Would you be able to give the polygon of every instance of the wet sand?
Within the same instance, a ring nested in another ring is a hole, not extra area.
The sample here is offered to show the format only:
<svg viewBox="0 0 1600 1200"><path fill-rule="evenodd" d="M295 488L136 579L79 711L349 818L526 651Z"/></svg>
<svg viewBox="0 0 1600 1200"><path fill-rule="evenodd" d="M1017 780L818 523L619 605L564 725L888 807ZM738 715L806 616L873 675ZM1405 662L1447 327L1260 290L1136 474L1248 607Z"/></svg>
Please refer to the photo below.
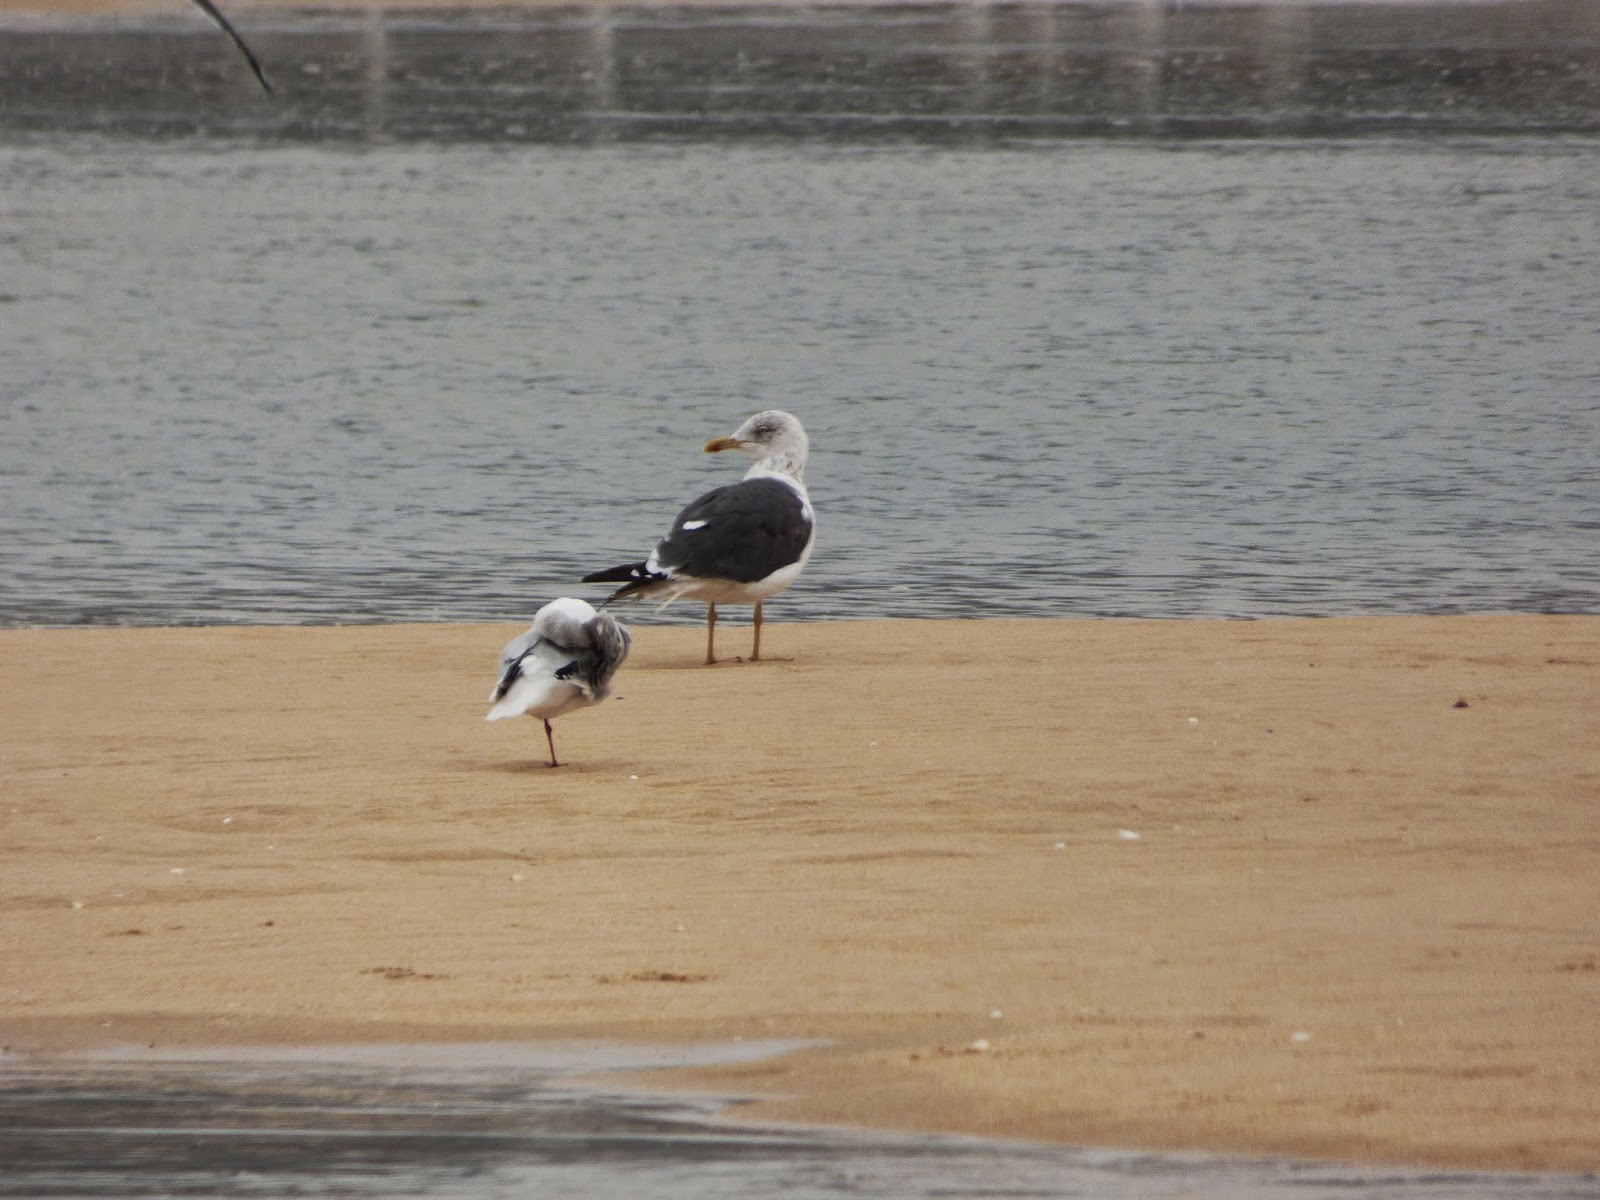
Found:
<svg viewBox="0 0 1600 1200"><path fill-rule="evenodd" d="M1239 622L1023 621L769 624L765 648L787 660L700 668L700 630L641 626L614 700L556 723L562 768L547 768L538 723L482 721L496 653L515 626L0 631L5 837L0 844L0 1036L12 1052L100 1044L623 1037L631 1039L827 1038L834 1044L772 1061L679 1074L684 1085L769 1094L752 1116L1157 1148L1181 1147L1479 1167L1600 1168L1600 822L1600 618L1522 616ZM724 622L722 649L743 652L748 629Z"/></svg>

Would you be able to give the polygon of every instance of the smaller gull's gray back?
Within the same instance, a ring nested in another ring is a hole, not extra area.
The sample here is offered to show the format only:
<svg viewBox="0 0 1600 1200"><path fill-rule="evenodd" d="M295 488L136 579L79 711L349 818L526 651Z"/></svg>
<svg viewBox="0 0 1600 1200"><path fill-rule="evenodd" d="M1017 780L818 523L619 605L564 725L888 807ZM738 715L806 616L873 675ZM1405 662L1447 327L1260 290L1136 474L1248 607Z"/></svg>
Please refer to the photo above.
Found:
<svg viewBox="0 0 1600 1200"><path fill-rule="evenodd" d="M571 677L585 687L596 703L610 694L610 681L628 654L631 646L631 635L608 613L600 612L582 626L590 646L575 659Z"/></svg>

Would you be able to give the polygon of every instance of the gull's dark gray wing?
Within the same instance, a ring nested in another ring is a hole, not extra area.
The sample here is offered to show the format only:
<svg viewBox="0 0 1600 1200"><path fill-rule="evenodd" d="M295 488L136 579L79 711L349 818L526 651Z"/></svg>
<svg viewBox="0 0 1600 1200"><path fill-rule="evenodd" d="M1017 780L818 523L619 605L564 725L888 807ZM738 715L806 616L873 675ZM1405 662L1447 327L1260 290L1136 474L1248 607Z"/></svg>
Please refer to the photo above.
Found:
<svg viewBox="0 0 1600 1200"><path fill-rule="evenodd" d="M701 578L727 579L742 583L756 582L799 560L810 540L814 525L805 501L792 485L773 477L757 477L714 489L694 501L680 513L668 535L655 549L654 565L677 574Z"/></svg>

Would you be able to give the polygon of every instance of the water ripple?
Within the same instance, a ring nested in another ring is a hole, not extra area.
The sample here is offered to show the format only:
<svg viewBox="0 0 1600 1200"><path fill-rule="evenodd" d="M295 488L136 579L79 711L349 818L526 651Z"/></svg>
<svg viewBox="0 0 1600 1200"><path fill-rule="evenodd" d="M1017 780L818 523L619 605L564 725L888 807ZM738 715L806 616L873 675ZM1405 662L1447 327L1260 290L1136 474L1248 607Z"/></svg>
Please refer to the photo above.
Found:
<svg viewBox="0 0 1600 1200"><path fill-rule="evenodd" d="M1494 611L1600 612L1600 292L1599 186L1589 142L1531 137L1483 142L1080 143L1006 149L720 144L586 148L388 145L361 151L66 138L0 146L0 274L8 293L0 337L0 623L11 625L518 619L592 570L645 552L680 505L737 469L698 448L760 406L789 406L811 430L820 545L803 581L772 606L776 619L882 616L1235 616Z"/></svg>

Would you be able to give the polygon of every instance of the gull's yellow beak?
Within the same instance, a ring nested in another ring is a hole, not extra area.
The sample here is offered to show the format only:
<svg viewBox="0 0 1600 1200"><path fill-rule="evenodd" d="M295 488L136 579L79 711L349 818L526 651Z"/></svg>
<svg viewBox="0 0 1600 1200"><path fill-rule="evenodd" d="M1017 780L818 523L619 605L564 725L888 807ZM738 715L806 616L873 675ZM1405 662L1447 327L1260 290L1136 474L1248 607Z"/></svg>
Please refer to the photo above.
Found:
<svg viewBox="0 0 1600 1200"><path fill-rule="evenodd" d="M741 442L733 437L723 436L708 441L704 448L704 452L711 453L740 448Z"/></svg>

